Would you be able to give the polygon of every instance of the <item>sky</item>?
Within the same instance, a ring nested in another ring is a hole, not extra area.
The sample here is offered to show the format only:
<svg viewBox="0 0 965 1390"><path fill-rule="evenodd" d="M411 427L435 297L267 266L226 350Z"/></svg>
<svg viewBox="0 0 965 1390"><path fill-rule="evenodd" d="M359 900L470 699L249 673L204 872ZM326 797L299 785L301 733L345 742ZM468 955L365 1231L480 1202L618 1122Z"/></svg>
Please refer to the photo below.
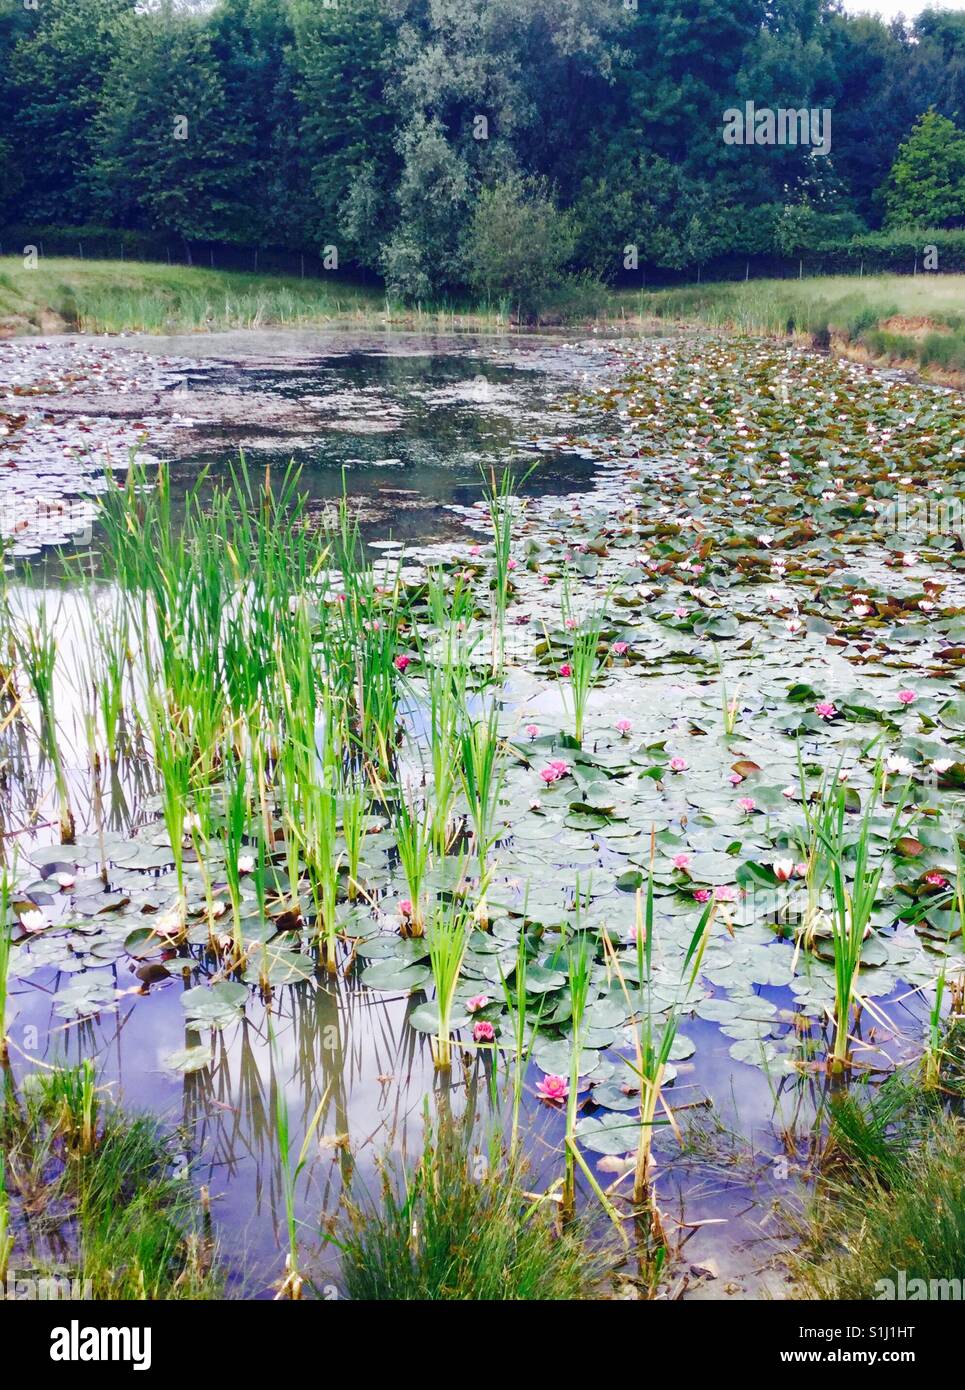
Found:
<svg viewBox="0 0 965 1390"><path fill-rule="evenodd" d="M965 10L965 0L843 0L843 7L849 14L866 13L878 13L887 21L899 14L903 14L907 18L911 18L926 8L956 10Z"/></svg>

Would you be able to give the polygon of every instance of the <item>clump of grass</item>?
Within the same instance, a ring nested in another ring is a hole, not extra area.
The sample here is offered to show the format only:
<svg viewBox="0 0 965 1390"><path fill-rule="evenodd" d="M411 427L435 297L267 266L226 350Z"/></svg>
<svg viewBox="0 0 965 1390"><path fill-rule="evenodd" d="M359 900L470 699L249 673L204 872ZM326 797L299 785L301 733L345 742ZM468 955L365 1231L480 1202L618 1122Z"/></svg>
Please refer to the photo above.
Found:
<svg viewBox="0 0 965 1390"><path fill-rule="evenodd" d="M525 1191L524 1171L517 1165L490 1155L472 1153L462 1136L445 1130L434 1138L430 1133L421 1159L411 1171L395 1178L384 1168L381 1203L377 1206L348 1201L346 1228L340 1239L344 1285L350 1298L384 1301L563 1301L599 1297L606 1264L589 1246L578 1224L559 1234L541 1201Z"/></svg>
<svg viewBox="0 0 965 1390"><path fill-rule="evenodd" d="M880 1280L896 1281L902 1273L910 1287L913 1280L942 1281L965 1278L965 1125L960 1118L939 1112L931 1116L918 1143L906 1147L903 1134L905 1120L899 1119L899 1138L890 1140L879 1125L865 1119L857 1129L853 1113L837 1121L839 1135L848 1134L845 1146L858 1155L857 1167L851 1173L825 1182L808 1226L806 1251L794 1266L804 1298L873 1300L881 1295Z"/></svg>
<svg viewBox="0 0 965 1390"><path fill-rule="evenodd" d="M90 1296L97 1300L218 1298L222 1284L214 1262L205 1204L173 1169L173 1146L153 1118L129 1115L98 1097L90 1063L82 1067L57 1069L29 1077L21 1095L8 1091L0 1124L6 1158L6 1257L19 1271L47 1276L52 1268L72 1261L80 1281L89 1283ZM29 1206L30 1222L24 1220L24 1207Z"/></svg>

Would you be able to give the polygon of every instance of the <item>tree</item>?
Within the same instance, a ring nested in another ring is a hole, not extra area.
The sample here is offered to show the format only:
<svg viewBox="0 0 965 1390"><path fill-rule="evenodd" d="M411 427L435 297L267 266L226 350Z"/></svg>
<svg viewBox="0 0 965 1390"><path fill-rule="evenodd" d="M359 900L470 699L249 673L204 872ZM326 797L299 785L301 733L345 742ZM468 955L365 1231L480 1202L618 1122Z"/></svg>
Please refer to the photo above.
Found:
<svg viewBox="0 0 965 1390"><path fill-rule="evenodd" d="M3 131L29 175L25 182L18 211L21 220L77 225L90 219L92 207L94 124L113 51L112 29L118 17L132 12L135 0L46 0L30 12L30 31L21 34L9 60L14 112L10 127Z"/></svg>
<svg viewBox="0 0 965 1390"><path fill-rule="evenodd" d="M297 135L311 199L310 234L318 245L338 245L341 260L352 260L369 269L376 269L398 213L392 196L398 182L400 161L396 145L400 124L386 89L393 62L397 30L383 0L342 0L338 6L324 6L317 0L294 0L291 9L294 37L290 58L297 104Z"/></svg>
<svg viewBox="0 0 965 1390"><path fill-rule="evenodd" d="M116 24L114 57L104 83L101 108L96 120L96 175L103 214L126 226L147 226L191 239L251 240L244 212L231 195L239 182L251 177L243 159L251 141L241 117L229 110L207 30L193 18L180 19L167 9L159 12L126 15Z"/></svg>
<svg viewBox="0 0 965 1390"><path fill-rule="evenodd" d="M483 189L478 198L464 249L468 283L490 295L507 297L516 305L519 319L535 318L551 294L560 286L563 268L573 251L574 233L571 218L556 208L545 181L513 175L490 188Z"/></svg>
<svg viewBox="0 0 965 1390"><path fill-rule="evenodd" d="M424 300L434 293L464 284L462 243L471 200L471 179L466 162L450 144L438 119L427 121L420 114L403 132L399 140L402 168L397 194L399 221L382 252L381 267L390 291L409 301Z"/></svg>
<svg viewBox="0 0 965 1390"><path fill-rule="evenodd" d="M889 226L951 227L965 224L965 134L952 121L930 109L921 116L907 139L899 148L884 194Z"/></svg>

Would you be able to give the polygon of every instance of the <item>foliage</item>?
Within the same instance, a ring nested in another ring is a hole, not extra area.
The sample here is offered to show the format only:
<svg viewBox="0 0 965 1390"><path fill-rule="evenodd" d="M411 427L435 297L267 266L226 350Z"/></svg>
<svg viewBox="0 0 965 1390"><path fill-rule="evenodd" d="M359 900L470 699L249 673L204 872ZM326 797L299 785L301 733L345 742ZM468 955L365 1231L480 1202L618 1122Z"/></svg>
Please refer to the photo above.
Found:
<svg viewBox="0 0 965 1390"><path fill-rule="evenodd" d="M384 1170L380 1205L348 1201L346 1230L340 1236L343 1276L349 1297L362 1300L553 1301L592 1297L602 1275L601 1262L586 1245L578 1227L557 1236L546 1211L534 1210L534 1197L524 1194L523 1174L519 1166L482 1154L472 1154L460 1134L444 1129L436 1138L430 1136L418 1165L400 1178Z"/></svg>
<svg viewBox="0 0 965 1390"><path fill-rule="evenodd" d="M952 122L932 109L922 115L906 141L902 142L890 173L885 196L889 225L938 227L959 226L965 221L965 133Z"/></svg>

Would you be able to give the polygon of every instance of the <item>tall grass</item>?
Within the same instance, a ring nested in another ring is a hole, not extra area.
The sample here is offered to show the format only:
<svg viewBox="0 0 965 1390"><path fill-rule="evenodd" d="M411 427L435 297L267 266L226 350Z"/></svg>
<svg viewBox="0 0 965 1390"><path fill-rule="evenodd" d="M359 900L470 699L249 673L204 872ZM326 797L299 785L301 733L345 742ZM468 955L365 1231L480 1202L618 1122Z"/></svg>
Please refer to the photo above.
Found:
<svg viewBox="0 0 965 1390"><path fill-rule="evenodd" d="M588 1243L585 1230L575 1223L562 1233L557 1232L543 1205L526 1190L525 1169L517 1162L472 1153L462 1135L447 1129L428 1136L421 1159L411 1170L397 1176L384 1166L381 1199L377 1204L352 1197L346 1204L346 1219L339 1234L345 1290L352 1299L378 1301L565 1301L600 1296L606 1271L606 1259Z"/></svg>

